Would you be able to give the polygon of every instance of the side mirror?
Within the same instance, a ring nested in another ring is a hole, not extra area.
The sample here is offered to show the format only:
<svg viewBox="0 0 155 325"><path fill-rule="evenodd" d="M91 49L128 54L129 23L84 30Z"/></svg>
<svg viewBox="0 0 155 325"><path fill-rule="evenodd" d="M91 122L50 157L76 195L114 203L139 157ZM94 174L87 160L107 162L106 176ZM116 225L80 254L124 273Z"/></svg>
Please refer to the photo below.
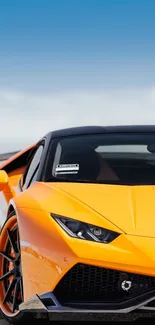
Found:
<svg viewBox="0 0 155 325"><path fill-rule="evenodd" d="M2 191L8 183L9 182L9 178L7 174L4 170L0 170L0 191Z"/></svg>

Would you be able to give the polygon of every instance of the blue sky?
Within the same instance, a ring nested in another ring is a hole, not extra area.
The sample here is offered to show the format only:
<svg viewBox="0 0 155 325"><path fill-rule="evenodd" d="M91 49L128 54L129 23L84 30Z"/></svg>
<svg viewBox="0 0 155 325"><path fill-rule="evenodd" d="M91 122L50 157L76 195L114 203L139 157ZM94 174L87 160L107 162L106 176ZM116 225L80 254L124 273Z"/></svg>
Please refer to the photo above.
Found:
<svg viewBox="0 0 155 325"><path fill-rule="evenodd" d="M144 0L26 0L6 0L0 2L0 109L1 117L0 140L0 151L5 151L10 148L22 147L53 129L84 124L133 124L155 123L155 21L154 17L155 9L155 0ZM10 135L6 131L13 126L15 131Z"/></svg>
<svg viewBox="0 0 155 325"><path fill-rule="evenodd" d="M155 1L147 0L47 0L5 0L0 3L0 85L6 87L23 88L24 90L47 91L55 89L71 87L86 88L96 88L120 86L143 86L154 82L155 62L154 63L155 49L155 22L154 18L155 6Z"/></svg>

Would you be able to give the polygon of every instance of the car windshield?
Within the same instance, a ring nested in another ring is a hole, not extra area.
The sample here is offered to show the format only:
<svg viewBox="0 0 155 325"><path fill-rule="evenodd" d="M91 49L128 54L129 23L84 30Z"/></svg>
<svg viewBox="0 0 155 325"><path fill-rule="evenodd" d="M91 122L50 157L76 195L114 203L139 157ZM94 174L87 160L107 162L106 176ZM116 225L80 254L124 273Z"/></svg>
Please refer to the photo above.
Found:
<svg viewBox="0 0 155 325"><path fill-rule="evenodd" d="M53 164L49 164L47 181L98 183L107 184L148 185L155 184L155 134L150 134L117 133L115 134L103 134L81 135L63 138L57 140Z"/></svg>

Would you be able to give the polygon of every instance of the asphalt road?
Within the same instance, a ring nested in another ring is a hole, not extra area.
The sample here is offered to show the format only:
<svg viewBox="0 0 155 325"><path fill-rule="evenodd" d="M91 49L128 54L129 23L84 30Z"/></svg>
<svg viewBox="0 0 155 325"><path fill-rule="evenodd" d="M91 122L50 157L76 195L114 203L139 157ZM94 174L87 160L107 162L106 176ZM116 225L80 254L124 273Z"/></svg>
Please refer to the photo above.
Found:
<svg viewBox="0 0 155 325"><path fill-rule="evenodd" d="M101 321L101 319L97 319L92 322L99 323L104 323L106 321L114 322L118 323L119 321L123 321L128 323L132 321L130 317L126 315L124 315L124 318L120 320L115 314L112 318L106 317L103 320L103 317ZM142 316L142 314L139 314L140 318L135 317L135 321L134 319L133 323L137 323L138 321L139 325L144 320L149 322L149 324L152 323L154 324L155 322L155 315L152 319L151 315L148 315L149 317L141 318ZM51 325L52 323L52 322L38 321L36 319L35 324L40 325ZM9 323L0 316L0 325L9 325ZM84 320L80 319L77 319L78 320L71 322L73 321L68 322L71 324L69 325L74 324L74 325ZM55 322L61 324L66 324L66 325L68 324L67 320L66 322L64 321L65 322L60 321L62 322Z"/></svg>

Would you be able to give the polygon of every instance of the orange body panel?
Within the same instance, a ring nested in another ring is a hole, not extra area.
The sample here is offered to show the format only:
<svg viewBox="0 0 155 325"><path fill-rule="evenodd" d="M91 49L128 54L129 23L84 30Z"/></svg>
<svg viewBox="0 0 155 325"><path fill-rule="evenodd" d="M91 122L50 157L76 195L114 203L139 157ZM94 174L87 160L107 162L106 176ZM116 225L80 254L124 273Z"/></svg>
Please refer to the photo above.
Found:
<svg viewBox="0 0 155 325"><path fill-rule="evenodd" d="M154 187L135 188L133 193L136 197L137 206L134 206L134 200L131 200L131 189L125 187L101 185L101 186L89 184L41 183L36 182L27 190L13 199L17 212L21 242L23 276L24 280L24 290L25 300L36 294L41 294L53 290L60 279L75 263L79 262L126 271L150 275L155 275L155 257L154 253L155 245L155 222L152 217L152 224L147 226L146 217L141 223L141 227L139 227L139 220L145 213L148 198L153 200ZM59 226L51 216L50 213L61 215L119 232L121 235L109 244L97 243L73 238L66 234L63 229ZM154 206L152 200L152 210L148 206L148 223L154 212ZM122 226L126 231L121 230L114 223L114 213L118 225L122 222ZM145 201L142 208L139 203L140 196L145 195ZM146 237L145 233L147 232L150 226L150 236ZM133 223L129 225L129 215ZM111 197L113 202L111 205ZM95 207L94 202L97 202ZM118 205L122 202L121 206Z"/></svg>

